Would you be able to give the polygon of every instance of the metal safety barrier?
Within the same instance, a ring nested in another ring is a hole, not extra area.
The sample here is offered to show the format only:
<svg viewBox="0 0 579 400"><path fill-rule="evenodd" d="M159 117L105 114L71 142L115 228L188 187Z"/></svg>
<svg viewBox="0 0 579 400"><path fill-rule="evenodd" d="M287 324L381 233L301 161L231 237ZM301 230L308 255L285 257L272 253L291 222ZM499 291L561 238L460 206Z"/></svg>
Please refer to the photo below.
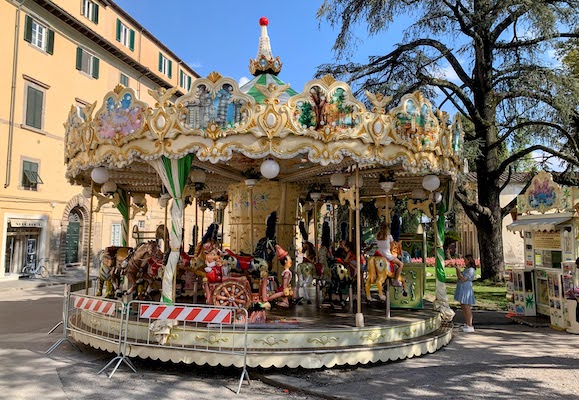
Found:
<svg viewBox="0 0 579 400"><path fill-rule="evenodd" d="M110 365L118 360L118 361L108 378L110 378L119 366L121 362L125 362L135 373L137 371L132 364L124 355L121 351L125 348L123 338L126 305L117 300L85 295L77 292L75 293L68 292L65 297L64 301L63 320L63 337L47 350L45 354L49 354L53 351L63 342L67 341L76 347L69 339L69 334L75 332L86 336L93 337L110 344L115 348L117 356L98 372L102 372Z"/></svg>
<svg viewBox="0 0 579 400"><path fill-rule="evenodd" d="M169 305L164 303L155 302L131 301L128 306L125 340L126 344L132 347L141 346L174 349L181 351L203 352L227 354L236 357L240 357L242 361L242 371L237 391L238 395L245 377L250 385L251 382L247 370L246 362L247 356L247 345L248 315L247 310L238 308L179 303ZM143 326L148 327L144 334Z"/></svg>
<svg viewBox="0 0 579 400"><path fill-rule="evenodd" d="M251 384L247 369L248 323L248 312L244 309L193 304L168 304L156 302L132 301L127 303L117 300L92 296L70 291L71 287L66 285L63 309L63 336L45 352L49 354L65 341L78 348L68 337L72 333L92 337L109 344L108 349L117 355L101 369L98 374L113 366L108 378L111 378L123 361L135 373L136 369L128 357L141 347L197 352L218 353L239 357L242 365L242 371L236 394L239 394L244 378Z"/></svg>

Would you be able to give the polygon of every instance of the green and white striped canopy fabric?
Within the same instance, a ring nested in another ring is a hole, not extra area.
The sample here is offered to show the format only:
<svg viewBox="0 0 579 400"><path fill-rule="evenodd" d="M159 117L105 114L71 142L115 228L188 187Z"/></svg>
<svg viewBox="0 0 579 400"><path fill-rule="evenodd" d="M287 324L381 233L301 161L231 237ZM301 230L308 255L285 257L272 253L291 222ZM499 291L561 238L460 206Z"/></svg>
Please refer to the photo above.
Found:
<svg viewBox="0 0 579 400"><path fill-rule="evenodd" d="M286 84L275 76L270 74L262 74L255 77L251 80L239 88L242 92L251 96L255 99L257 103L263 104L265 97L255 86L258 84L264 86L268 86L271 82L277 86L281 86ZM283 104L287 103L288 99L298 93L290 87L284 92L279 96L280 103Z"/></svg>

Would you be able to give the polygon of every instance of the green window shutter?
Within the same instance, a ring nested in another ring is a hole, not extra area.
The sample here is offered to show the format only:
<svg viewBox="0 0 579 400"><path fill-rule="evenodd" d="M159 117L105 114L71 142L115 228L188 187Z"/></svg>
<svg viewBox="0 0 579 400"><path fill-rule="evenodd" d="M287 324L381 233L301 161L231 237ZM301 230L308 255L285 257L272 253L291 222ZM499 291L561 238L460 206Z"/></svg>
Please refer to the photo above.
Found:
<svg viewBox="0 0 579 400"><path fill-rule="evenodd" d="M171 78L172 76L172 61L170 60L168 60L168 77Z"/></svg>
<svg viewBox="0 0 579 400"><path fill-rule="evenodd" d="M130 34L129 47L132 52L134 49L134 42L135 34L134 30L131 29L130 32Z"/></svg>
<svg viewBox="0 0 579 400"><path fill-rule="evenodd" d="M99 77L99 60L97 57L93 57L93 63L92 76L96 79L100 78Z"/></svg>
<svg viewBox="0 0 579 400"><path fill-rule="evenodd" d="M46 49L47 53L52 55L54 50L54 31L49 29L48 30L47 47Z"/></svg>
<svg viewBox="0 0 579 400"><path fill-rule="evenodd" d="M28 85L27 93L26 112L26 125L34 128L41 129L42 127L41 121L42 121L43 92L40 91Z"/></svg>
<svg viewBox="0 0 579 400"><path fill-rule="evenodd" d="M31 42L32 40L32 18L26 14L25 19L24 39L24 40L28 42Z"/></svg>
<svg viewBox="0 0 579 400"><path fill-rule="evenodd" d="M162 54L160 52L159 54L159 64L158 68L159 72L162 72L163 58Z"/></svg>
<svg viewBox="0 0 579 400"><path fill-rule="evenodd" d="M120 42L121 38L121 22L118 18L116 24L116 40Z"/></svg>
<svg viewBox="0 0 579 400"><path fill-rule="evenodd" d="M77 70L81 70L82 68L82 56L83 52L82 48L78 47L77 46L76 57L76 68Z"/></svg>
<svg viewBox="0 0 579 400"><path fill-rule="evenodd" d="M92 21L96 24L98 24L99 14L99 8L98 4L94 3L93 6L93 10Z"/></svg>

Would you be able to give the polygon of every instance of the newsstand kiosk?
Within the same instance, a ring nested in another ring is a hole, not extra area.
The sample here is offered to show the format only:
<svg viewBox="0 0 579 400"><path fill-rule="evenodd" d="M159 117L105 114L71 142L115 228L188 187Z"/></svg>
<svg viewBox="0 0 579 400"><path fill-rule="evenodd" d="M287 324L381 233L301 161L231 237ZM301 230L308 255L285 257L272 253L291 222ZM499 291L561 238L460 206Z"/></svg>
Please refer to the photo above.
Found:
<svg viewBox="0 0 579 400"><path fill-rule="evenodd" d="M507 226L508 230L519 233L524 240L524 252L525 262L523 267L510 269L507 287L509 302L509 312L518 315L528 316L543 315L550 317L550 326L555 329L564 330L573 326L572 321L576 324L575 310L565 298L570 296L568 287L572 286L575 294L577 274L575 262L579 254L579 218L577 214L579 207L579 192L577 188L562 187L553 181L551 174L543 171L534 177L526 192L518 196L516 221Z"/></svg>

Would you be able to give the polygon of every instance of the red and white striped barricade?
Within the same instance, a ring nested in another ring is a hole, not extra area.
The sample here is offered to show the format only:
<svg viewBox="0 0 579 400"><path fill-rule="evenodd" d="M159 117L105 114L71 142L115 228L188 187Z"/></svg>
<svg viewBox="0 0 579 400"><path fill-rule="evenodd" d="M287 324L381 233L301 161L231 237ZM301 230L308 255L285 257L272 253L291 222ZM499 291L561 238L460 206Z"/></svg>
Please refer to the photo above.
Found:
<svg viewBox="0 0 579 400"><path fill-rule="evenodd" d="M241 367L242 371L237 393L239 393L244 377L250 382L246 367L248 316L247 310L242 308L223 307L195 304L186 304L180 303L170 304L154 302L131 301L127 308L134 311L125 325L127 330L124 335L127 346L129 356L150 357L156 357L160 348L169 349L177 349L181 351L172 354L186 354L187 361L202 365L206 364L211 357L208 353L222 353L236 357L231 357L233 365ZM170 358L176 362L183 361Z"/></svg>

